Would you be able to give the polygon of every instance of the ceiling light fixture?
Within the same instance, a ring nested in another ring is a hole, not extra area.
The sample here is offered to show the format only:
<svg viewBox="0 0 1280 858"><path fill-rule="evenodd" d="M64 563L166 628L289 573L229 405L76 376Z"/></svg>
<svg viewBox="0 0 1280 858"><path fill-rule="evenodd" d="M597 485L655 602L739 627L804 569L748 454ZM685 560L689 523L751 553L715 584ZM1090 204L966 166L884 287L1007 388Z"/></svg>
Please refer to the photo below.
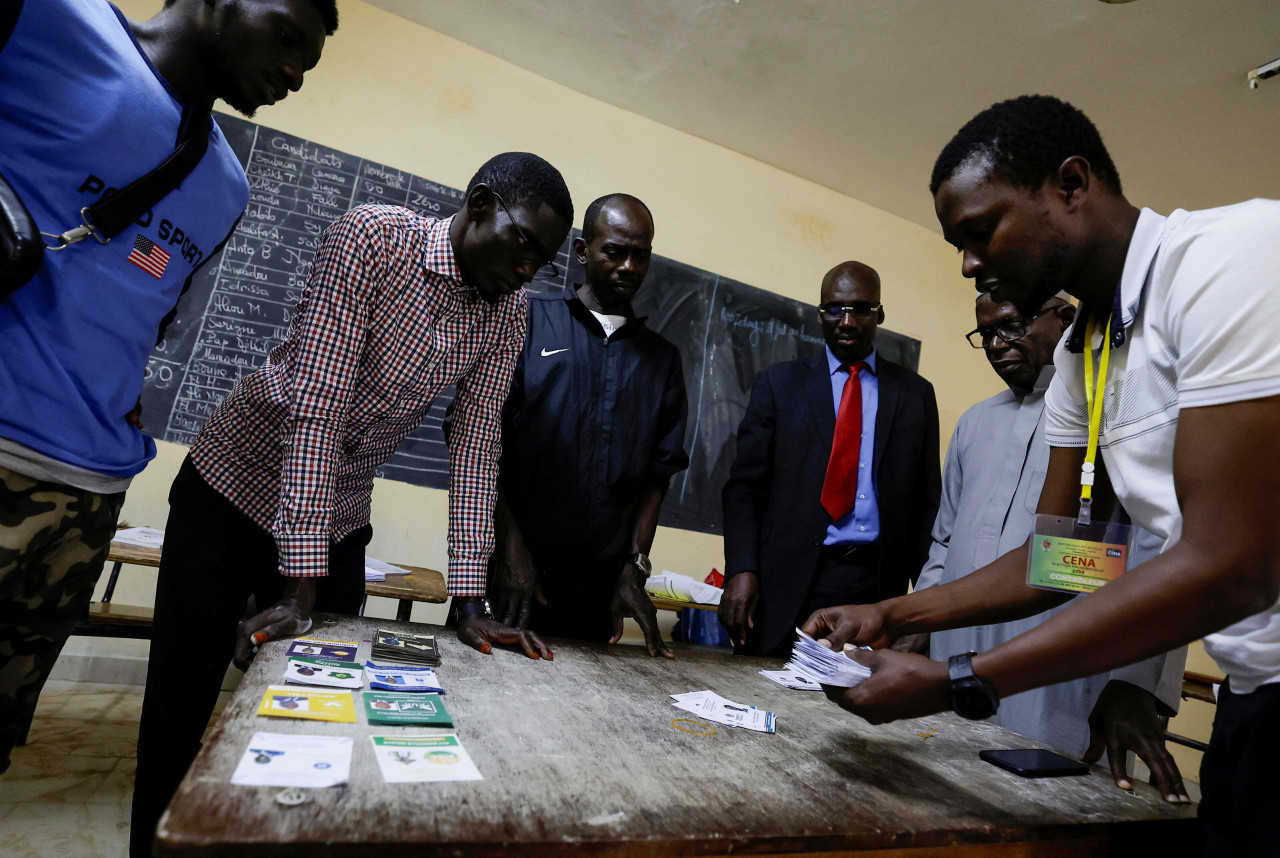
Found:
<svg viewBox="0 0 1280 858"><path fill-rule="evenodd" d="M1280 57L1256 68L1252 69L1247 72L1247 80L1249 88L1254 90L1258 89L1260 81L1274 76L1280 73Z"/></svg>

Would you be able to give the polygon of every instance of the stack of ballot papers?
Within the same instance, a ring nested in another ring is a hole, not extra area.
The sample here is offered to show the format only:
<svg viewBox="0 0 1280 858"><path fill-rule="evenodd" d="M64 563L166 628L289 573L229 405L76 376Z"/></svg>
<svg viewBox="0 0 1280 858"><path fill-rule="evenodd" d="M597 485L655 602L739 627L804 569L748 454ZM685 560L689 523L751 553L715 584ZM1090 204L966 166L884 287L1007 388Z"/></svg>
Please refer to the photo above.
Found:
<svg viewBox="0 0 1280 858"><path fill-rule="evenodd" d="M791 689L798 690L821 690L821 685L796 670L782 670L776 671L760 670L759 673L770 680Z"/></svg>
<svg viewBox="0 0 1280 858"><path fill-rule="evenodd" d="M291 656L289 660L284 678L286 682L292 682L301 684L356 689L363 687L363 671L356 662L332 660L302 656Z"/></svg>
<svg viewBox="0 0 1280 858"><path fill-rule="evenodd" d="M231 779L232 784L259 786L323 788L345 784L349 781L350 764L354 742L351 737L298 735L255 732Z"/></svg>
<svg viewBox="0 0 1280 858"><path fill-rule="evenodd" d="M365 667L367 672L370 688L389 691L429 693L441 694L445 693L433 668L396 665L378 664L372 661L366 661Z"/></svg>
<svg viewBox="0 0 1280 858"><path fill-rule="evenodd" d="M784 666L788 670L792 670L819 684L840 687L854 687L871 675L870 669L847 657L843 651L831 649L819 643L799 629L795 629L798 636L790 661Z"/></svg>
<svg viewBox="0 0 1280 858"><path fill-rule="evenodd" d="M664 569L660 574L651 576L645 583L645 590L649 595L674 601L681 601L693 603L719 605L723 593L722 589Z"/></svg>
<svg viewBox="0 0 1280 858"><path fill-rule="evenodd" d="M425 635L393 632L386 630L377 630L372 647L372 658L408 664L438 666L440 661L435 635Z"/></svg>
<svg viewBox="0 0 1280 858"><path fill-rule="evenodd" d="M408 575L410 571L373 558L365 557L365 581L379 582L385 580L387 576Z"/></svg>
<svg viewBox="0 0 1280 858"><path fill-rule="evenodd" d="M370 690L362 694L367 722L371 724L410 724L430 726L453 727L452 719L439 694L416 694L378 691Z"/></svg>
<svg viewBox="0 0 1280 858"><path fill-rule="evenodd" d="M375 757L386 783L404 782L482 780L482 776L455 734L422 736L405 735L389 736L371 736Z"/></svg>
<svg viewBox="0 0 1280 858"><path fill-rule="evenodd" d="M776 717L774 713L728 700L709 690L670 695L676 702L672 705L692 713L704 720L735 727L740 727L759 732L775 733Z"/></svg>

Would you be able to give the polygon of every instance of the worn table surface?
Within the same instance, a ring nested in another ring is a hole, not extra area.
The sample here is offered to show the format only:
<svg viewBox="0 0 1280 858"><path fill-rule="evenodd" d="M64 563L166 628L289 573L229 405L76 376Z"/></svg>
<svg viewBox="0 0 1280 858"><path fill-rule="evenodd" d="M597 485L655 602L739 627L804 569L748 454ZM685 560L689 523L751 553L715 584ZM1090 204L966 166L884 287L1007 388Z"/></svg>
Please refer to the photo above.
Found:
<svg viewBox="0 0 1280 858"><path fill-rule="evenodd" d="M285 642L272 642L260 652L161 822L157 843L162 855L542 856L555 854L632 856L866 852L887 858L942 855L1103 855L1118 844L1136 854L1181 855L1195 811L1168 805L1146 784L1129 794L1118 790L1100 767L1083 777L1026 780L978 760L983 748L1031 746L1028 740L999 728L946 715L874 727L836 708L820 693L788 690L756 674L781 663L733 657L723 651L676 645L677 660L650 659L642 647L559 642L554 662L535 662L507 649L486 656L466 647L444 628L335 616L316 623L315 636L359 641L362 661L376 627L437 632L443 661L438 671L459 737L486 779L473 782L384 785L367 736L440 732L432 729L366 725L323 723L254 715L266 687L283 679ZM232 786L230 778L254 731L356 736L349 786L310 791L311 801L292 808L274 802L278 788ZM713 736L682 732L673 720L692 716L671 706L670 694L703 689L777 713L776 735L716 726Z"/></svg>

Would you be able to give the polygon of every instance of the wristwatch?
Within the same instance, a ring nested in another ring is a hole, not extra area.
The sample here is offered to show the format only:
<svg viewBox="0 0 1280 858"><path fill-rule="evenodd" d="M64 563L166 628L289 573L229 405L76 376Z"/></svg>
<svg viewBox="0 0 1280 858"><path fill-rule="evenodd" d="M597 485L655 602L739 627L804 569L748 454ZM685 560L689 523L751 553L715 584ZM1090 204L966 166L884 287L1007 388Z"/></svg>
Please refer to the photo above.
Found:
<svg viewBox="0 0 1280 858"><path fill-rule="evenodd" d="M648 555L643 553L637 553L630 555L627 559L627 563L634 565L638 568L646 579L651 576L652 565Z"/></svg>
<svg viewBox="0 0 1280 858"><path fill-rule="evenodd" d="M950 701L954 711L966 719L975 720L985 720L996 713L999 703L998 695L992 686L973 672L971 660L976 653L970 652L951 656L948 663L951 686L950 693Z"/></svg>
<svg viewBox="0 0 1280 858"><path fill-rule="evenodd" d="M458 597L453 600L453 608L456 618L459 623L465 618L476 615L492 618L490 606L488 599L479 597Z"/></svg>

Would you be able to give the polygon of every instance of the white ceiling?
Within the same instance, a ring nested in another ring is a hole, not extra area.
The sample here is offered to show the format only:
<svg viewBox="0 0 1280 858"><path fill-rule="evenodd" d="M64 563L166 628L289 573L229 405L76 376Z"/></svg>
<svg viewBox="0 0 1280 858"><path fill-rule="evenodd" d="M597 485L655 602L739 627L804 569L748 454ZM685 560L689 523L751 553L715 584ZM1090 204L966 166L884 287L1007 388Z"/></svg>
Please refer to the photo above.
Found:
<svg viewBox="0 0 1280 858"><path fill-rule="evenodd" d="M1050 93L1074 102L1096 122L1111 150L1131 202L1162 210L1212 206L1256 196L1280 197L1280 76L1248 90L1245 72L1280 56L1280 0L1143 0L1113 5L1095 0L369 0L372 4L446 34L580 92L758 159L936 230L927 184L935 155L966 119L995 101L1027 92Z"/></svg>

